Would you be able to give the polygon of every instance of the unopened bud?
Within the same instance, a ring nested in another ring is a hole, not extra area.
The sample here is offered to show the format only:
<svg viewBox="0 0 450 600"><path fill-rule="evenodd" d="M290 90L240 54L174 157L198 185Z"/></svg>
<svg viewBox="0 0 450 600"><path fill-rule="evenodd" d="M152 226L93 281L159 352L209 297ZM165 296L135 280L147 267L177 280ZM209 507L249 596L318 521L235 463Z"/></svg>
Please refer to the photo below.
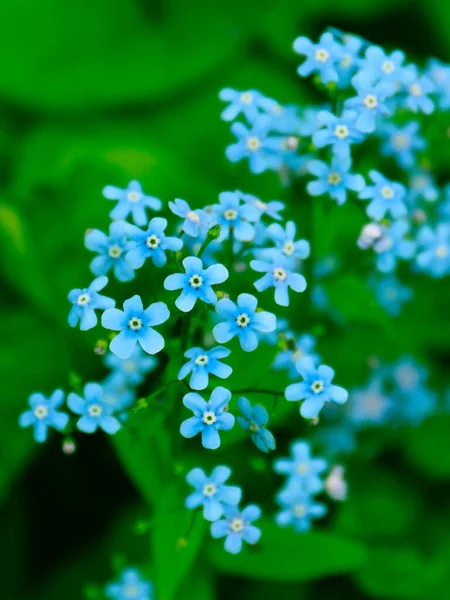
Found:
<svg viewBox="0 0 450 600"><path fill-rule="evenodd" d="M357 243L358 247L364 250L370 248L376 240L380 239L382 235L382 229L379 224L374 223L370 223L363 226L359 237Z"/></svg>
<svg viewBox="0 0 450 600"><path fill-rule="evenodd" d="M427 220L427 216L425 212L426 211L420 210L422 209L418 209L414 211L413 216L413 220L418 223L423 223Z"/></svg>
<svg viewBox="0 0 450 600"><path fill-rule="evenodd" d="M176 551L179 551L187 547L188 545L188 540L185 538L179 538L176 543L175 547Z"/></svg>
<svg viewBox="0 0 450 600"><path fill-rule="evenodd" d="M208 230L207 237L209 237L211 239L218 239L220 235L221 229L221 228L220 224L216 224Z"/></svg>
<svg viewBox="0 0 450 600"><path fill-rule="evenodd" d="M344 478L344 468L340 465L334 465L331 469L324 483L325 489L328 495L333 499L338 501L342 501L346 500L348 492L348 487L347 483Z"/></svg>
<svg viewBox="0 0 450 600"><path fill-rule="evenodd" d="M62 449L62 450L64 454L69 456L74 454L76 450L76 445L75 441L71 438L67 438L63 440Z"/></svg>

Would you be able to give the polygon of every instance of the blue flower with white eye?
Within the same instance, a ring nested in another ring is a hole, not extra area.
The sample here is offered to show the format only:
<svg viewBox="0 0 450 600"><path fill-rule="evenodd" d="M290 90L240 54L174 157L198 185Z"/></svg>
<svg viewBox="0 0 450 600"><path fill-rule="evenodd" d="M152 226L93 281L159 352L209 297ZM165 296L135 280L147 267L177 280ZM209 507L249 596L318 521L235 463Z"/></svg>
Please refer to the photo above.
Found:
<svg viewBox="0 0 450 600"><path fill-rule="evenodd" d="M19 425L23 428L28 427L32 425L34 430L34 437L35 441L42 443L46 441L48 433L48 428L51 427L61 432L66 426L69 420L69 416L66 413L55 410L63 404L64 400L64 395L63 391L58 389L54 391L48 399L42 393L34 393L29 396L28 403L31 409L22 413L19 418Z"/></svg>
<svg viewBox="0 0 450 600"><path fill-rule="evenodd" d="M276 104L276 102L266 97L258 91L251 90L240 92L230 88L223 88L219 94L219 99L230 103L221 114L221 118L225 121L233 121L241 112L245 118L251 123L255 121L261 113L259 111L270 111Z"/></svg>
<svg viewBox="0 0 450 600"><path fill-rule="evenodd" d="M297 70L298 74L303 77L307 77L314 72L318 73L323 83L328 83L332 81L338 81L338 73L335 65L344 57L342 46L335 41L331 33L327 32L320 37L318 44L315 44L305 37L299 37L294 42L294 48L295 52L306 56L306 60Z"/></svg>
<svg viewBox="0 0 450 600"><path fill-rule="evenodd" d="M118 374L112 374L104 380L102 384L103 392L103 402L110 407L113 414L118 416L116 417L123 422L128 418L128 411L136 401L136 393L133 387L122 377Z"/></svg>
<svg viewBox="0 0 450 600"><path fill-rule="evenodd" d="M282 216L278 213L285 208L285 204L279 201L275 200L267 202L263 202L258 198L250 194L245 194L241 192L238 192L242 200L256 208L258 212L260 217L266 214L268 216L273 219L278 220L282 220Z"/></svg>
<svg viewBox="0 0 450 600"><path fill-rule="evenodd" d="M319 493L323 488L322 474L327 470L328 466L327 461L321 458L312 458L310 450L310 445L307 441L297 440L291 446L291 458L281 458L274 461L273 467L276 473L288 476L287 489L292 489L296 491L311 494Z"/></svg>
<svg viewBox="0 0 450 600"><path fill-rule="evenodd" d="M315 196L328 193L331 198L334 199L339 206L344 204L347 199L347 190L358 192L362 191L365 185L364 179L360 174L350 174L351 160L349 157L345 158L339 158L334 156L330 166L323 161L315 160L308 161L308 171L319 178L315 181L312 181L307 184L307 190L310 195Z"/></svg>
<svg viewBox="0 0 450 600"><path fill-rule="evenodd" d="M292 384L285 389L285 396L288 401L303 401L300 410L300 414L305 418L309 419L316 418L326 402L334 402L338 404L344 404L348 398L348 393L344 388L331 384L335 374L333 369L326 365L315 366L314 362L309 356L301 359L296 363L296 367L304 382Z"/></svg>
<svg viewBox="0 0 450 600"><path fill-rule="evenodd" d="M381 154L386 157L393 156L401 168L408 169L414 166L417 160L415 154L418 151L424 150L427 144L424 138L419 135L419 123L415 122L411 122L402 127L389 123L383 124L383 128L379 132L384 141L380 149Z"/></svg>
<svg viewBox="0 0 450 600"><path fill-rule="evenodd" d="M276 133L291 136L298 131L300 121L299 116L299 107L295 105L289 105L283 106L275 102L266 112L271 118L270 130Z"/></svg>
<svg viewBox="0 0 450 600"><path fill-rule="evenodd" d="M135 295L123 303L124 310L113 308L105 311L102 316L102 327L120 332L111 342L109 347L112 353L124 360L131 357L138 343L147 354L155 354L162 350L165 344L163 336L152 328L163 323L169 318L170 313L165 303L161 302L152 303L145 311L140 296Z"/></svg>
<svg viewBox="0 0 450 600"><path fill-rule="evenodd" d="M241 347L245 352L250 352L256 349L258 345L258 337L256 332L267 333L273 331L276 326L276 318L274 314L263 311L257 311L257 300L253 295L247 294L240 294L237 299L237 303L235 303L228 298L224 298L219 301L216 306L216 312L226 320L217 324L213 330L213 336L220 343L226 343L236 336L238 337Z"/></svg>
<svg viewBox="0 0 450 600"><path fill-rule="evenodd" d="M185 269L185 273L175 273L168 276L164 282L164 288L171 291L178 290L183 290L174 303L178 309L184 312L190 312L198 299L208 304L216 304L217 298L212 286L222 283L228 278L229 274L227 269L221 264L216 264L212 265L206 269L203 268L202 260L197 257L188 257L183 260L183 265Z"/></svg>
<svg viewBox="0 0 450 600"><path fill-rule="evenodd" d="M348 158L350 155L350 145L356 143L360 143L365 139L366 135L356 128L357 112L353 111L345 110L340 118L329 111L320 111L317 117L320 125L320 129L316 130L312 137L313 144L318 148L322 148L329 145L332 149L333 154L340 158Z"/></svg>
<svg viewBox="0 0 450 600"><path fill-rule="evenodd" d="M173 214L182 218L185 219L182 226L182 230L188 235L194 238L202 237L206 237L207 231L212 225L210 216L202 209L191 210L191 209L186 201L181 199L175 199L174 202L169 202L169 207Z"/></svg>
<svg viewBox="0 0 450 600"><path fill-rule="evenodd" d="M374 184L373 186L368 186L360 192L359 197L362 199L370 199L371 201L366 208L366 212L368 216L376 220L380 220L387 215L391 215L394 219L402 217L407 214L407 209L405 204L406 190L404 186L398 183L389 180L376 170L371 170L368 175Z"/></svg>
<svg viewBox="0 0 450 600"><path fill-rule="evenodd" d="M250 241L255 237L255 230L251 222L257 222L260 217L257 208L248 203L240 204L240 192L222 192L219 196L219 203L212 206L212 210L216 221L221 227L220 234L218 241L222 241L227 238L231 228L236 239L241 242Z"/></svg>
<svg viewBox="0 0 450 600"><path fill-rule="evenodd" d="M405 238L409 230L409 223L405 220L394 221L389 227L381 228L382 235L373 245L373 250L377 253L376 264L378 270L384 273L389 273L394 271L397 265L397 259L410 260L414 255L416 247L414 242Z"/></svg>
<svg viewBox="0 0 450 600"><path fill-rule="evenodd" d="M224 507L225 518L217 521L211 524L211 534L214 539L225 537L224 549L228 552L233 554L237 554L241 551L243 541L252 545L259 541L261 534L261 530L252 523L261 517L261 509L256 505L249 505L241 511L236 507Z"/></svg>
<svg viewBox="0 0 450 600"><path fill-rule="evenodd" d="M378 46L370 46L365 53L365 59L361 60L360 69L358 76L359 79L368 83L375 83L379 81L394 83L402 82L405 75L405 70L403 63L405 56L402 51L397 50L388 55Z"/></svg>
<svg viewBox="0 0 450 600"><path fill-rule="evenodd" d="M450 66L443 63L435 59L431 59L428 63L426 74L432 81L435 87L435 93L437 96L439 109L445 111L450 108Z"/></svg>
<svg viewBox="0 0 450 600"><path fill-rule="evenodd" d="M393 418L402 425L405 421L409 424L418 425L426 418L436 410L436 396L426 388L426 380L428 376L428 370L409 356L404 356L397 361L391 368L390 373L394 384L391 392L393 408Z"/></svg>
<svg viewBox="0 0 450 600"><path fill-rule="evenodd" d="M447 223L440 223L434 230L428 226L424 226L418 231L417 239L418 253L416 257L416 266L422 271L436 278L442 277L450 273L450 225Z"/></svg>
<svg viewBox="0 0 450 600"><path fill-rule="evenodd" d="M344 89L348 87L353 76L356 72L361 60L360 53L364 45L363 40L357 36L349 34L345 34L340 41L342 43L343 57L336 63L335 67L338 74L337 87L340 89Z"/></svg>
<svg viewBox="0 0 450 600"><path fill-rule="evenodd" d="M260 116L250 129L238 122L234 123L231 127L231 131L238 141L226 148L226 157L233 163L238 162L245 158L248 158L250 171L253 173L258 174L268 169L274 169L281 165L281 158L267 152L266 146L270 125L270 119L265 116Z"/></svg>
<svg viewBox="0 0 450 600"><path fill-rule="evenodd" d="M192 389L197 390L203 390L208 386L209 380L209 374L214 375L222 379L228 378L232 372L232 368L228 365L224 364L219 360L230 355L231 351L227 347L218 346L207 351L198 347L191 348L183 355L191 360L183 365L178 374L178 379L182 380L190 373L192 373L189 384Z"/></svg>
<svg viewBox="0 0 450 600"><path fill-rule="evenodd" d="M230 431L233 427L236 419L226 409L231 398L231 392L223 387L219 386L212 391L209 402L207 402L197 393L191 392L185 395L183 399L183 404L194 413L194 416L183 421L180 428L181 435L186 438L191 438L201 433L203 447L209 449L217 449L220 445L220 439L219 430Z"/></svg>
<svg viewBox="0 0 450 600"><path fill-rule="evenodd" d="M112 583L107 585L104 592L107 597L113 600L154 600L154 596L153 585L144 579L140 573L136 568L127 568L122 572L120 581L116 583Z"/></svg>
<svg viewBox="0 0 450 600"><path fill-rule="evenodd" d="M405 106L415 113L420 112L428 115L434 111L435 106L433 101L427 96L435 92L435 87L432 81L429 77L419 75L417 67L414 65L410 65L405 70L405 74L403 80L404 87L403 89L406 93Z"/></svg>
<svg viewBox="0 0 450 600"><path fill-rule="evenodd" d="M109 213L112 220L125 220L130 214L135 224L141 226L145 225L148 221L145 208L147 207L158 212L162 206L162 202L156 197L145 195L142 189L141 184L137 181L131 181L126 189L121 189L114 186L106 186L103 190L103 196L108 199L118 201L116 207Z"/></svg>
<svg viewBox="0 0 450 600"><path fill-rule="evenodd" d="M262 255L277 260L283 260L288 264L294 266L296 260L303 260L309 257L310 251L310 245L305 239L295 240L296 234L296 224L292 221L288 221L284 229L280 224L275 223L270 225L266 231L266 237L275 244L275 248L267 249L262 250Z"/></svg>
<svg viewBox="0 0 450 600"><path fill-rule="evenodd" d="M407 189L407 198L406 198L408 207L413 210L418 208L419 200L424 200L425 202L432 203L438 199L439 195L439 189L432 175L425 171L415 171L409 178Z"/></svg>
<svg viewBox="0 0 450 600"><path fill-rule="evenodd" d="M275 521L281 527L292 526L295 531L299 533L308 532L311 528L312 520L323 517L326 513L327 509L325 505L316 501L307 493L296 491L292 489L288 489L280 492L276 497L277 501L281 507L281 511L275 515Z"/></svg>
<svg viewBox="0 0 450 600"><path fill-rule="evenodd" d="M253 407L247 398L239 397L237 405L243 416L237 416L237 420L240 426L245 430L251 432L251 439L258 449L265 453L275 449L276 445L275 439L272 433L264 427L267 425L269 417L267 410L262 405L256 405Z"/></svg>
<svg viewBox="0 0 450 600"><path fill-rule="evenodd" d="M109 236L97 229L90 230L86 233L85 240L85 244L88 249L100 254L92 260L90 267L94 275L98 276L105 275L112 269L116 278L120 281L126 282L132 280L135 276L134 272L125 260L125 256L130 247L130 244L125 235L124 222L112 222L109 231Z"/></svg>
<svg viewBox="0 0 450 600"><path fill-rule="evenodd" d="M271 287L275 287L275 302L281 306L289 306L289 288L296 292L301 293L306 289L307 285L305 278L300 274L292 272L286 260L277 260L275 256L271 262L256 260L250 261L250 267L257 272L265 273L265 275L253 283L255 287L260 293Z"/></svg>
<svg viewBox="0 0 450 600"><path fill-rule="evenodd" d="M216 466L209 477L205 473L201 468L194 468L186 476L187 483L195 488L195 491L188 496L185 501L185 507L191 511L203 505L203 515L206 520L211 521L215 521L219 519L224 515L224 506L235 506L239 504L242 494L242 490L237 486L224 485L231 475L231 469L225 466Z"/></svg>
<svg viewBox="0 0 450 600"><path fill-rule="evenodd" d="M97 317L95 310L103 310L111 308L115 306L115 301L108 297L99 294L98 292L104 288L108 284L108 279L105 275L97 278L90 284L88 288L82 289L74 289L69 292L68 299L73 305L69 313L68 322L71 327L76 327L80 321L80 329L84 331L95 327L97 323Z"/></svg>
<svg viewBox="0 0 450 600"><path fill-rule="evenodd" d="M76 414L81 416L76 425L79 430L85 433L94 433L99 428L109 434L115 434L121 427L120 423L112 414L115 408L106 402L105 402L103 389L101 385L97 383L87 383L83 389L83 398L75 393L69 393L67 403L70 409Z"/></svg>
<svg viewBox="0 0 450 600"><path fill-rule="evenodd" d="M390 97L395 93L395 85L389 82L381 81L375 85L361 81L357 74L352 80L352 84L356 91L357 95L349 98L345 101L344 105L346 109L354 110L357 112L356 127L361 131L365 133L370 133L374 131L376 127L376 120L378 115L390 115L391 111L386 101Z"/></svg>
<svg viewBox="0 0 450 600"><path fill-rule="evenodd" d="M130 357L124 360L109 352L105 355L104 364L112 370L110 377L117 379L121 379L125 383L134 386L140 385L144 380L145 375L154 370L157 364L157 358L144 354L140 347L136 346Z"/></svg>
<svg viewBox="0 0 450 600"><path fill-rule="evenodd" d="M397 317L401 312L403 305L407 302L412 299L413 295L412 289L402 284L395 275L388 275L372 284L375 290L376 297L379 303L391 317Z"/></svg>
<svg viewBox="0 0 450 600"><path fill-rule="evenodd" d="M288 376L291 380L297 378L298 372L295 366L298 360L306 356L310 357L316 364L320 362L320 357L314 350L316 343L314 336L307 334L296 337L291 337L287 336L285 341L286 349L279 352L276 357L271 367L276 370L286 369L288 373Z"/></svg>
<svg viewBox="0 0 450 600"><path fill-rule="evenodd" d="M134 225L128 224L125 225L125 230L130 239L130 249L126 256L126 260L132 269L140 269L149 257L156 267L162 267L167 263L166 250L174 252L178 251L183 247L183 243L180 238L166 236L164 232L168 224L166 219L159 217L152 218L145 232Z"/></svg>
<svg viewBox="0 0 450 600"><path fill-rule="evenodd" d="M358 427L364 426L365 427L372 425L380 425L390 421L392 417L392 413L394 406L392 399L384 393L384 379L378 376L373 376L366 387L353 390L351 393L351 402L348 403L346 415L349 421Z"/></svg>

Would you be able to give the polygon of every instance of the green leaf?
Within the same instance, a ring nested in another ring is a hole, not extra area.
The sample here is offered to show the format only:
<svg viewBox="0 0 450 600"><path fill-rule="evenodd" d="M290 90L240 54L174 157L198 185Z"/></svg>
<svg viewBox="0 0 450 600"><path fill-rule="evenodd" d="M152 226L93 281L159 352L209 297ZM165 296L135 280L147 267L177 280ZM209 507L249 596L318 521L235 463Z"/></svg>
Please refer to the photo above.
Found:
<svg viewBox="0 0 450 600"><path fill-rule="evenodd" d="M327 290L330 302L334 309L350 321L359 322L367 322L379 324L387 324L389 320L386 314L377 302L372 291L368 288L366 283L362 277L358 277L354 275L344 275L328 286Z"/></svg>
<svg viewBox="0 0 450 600"><path fill-rule="evenodd" d="M360 567L365 561L365 549L360 543L332 534L317 532L312 532L305 534L298 534L293 531L281 528L269 520L262 520L259 524L262 530L261 542L256 547L245 547L241 553L235 556L226 553L223 549L223 540L215 541L208 550L208 556L214 568L223 573L264 580L289 581L300 581L314 579L329 575L348 572Z"/></svg>
<svg viewBox="0 0 450 600"><path fill-rule="evenodd" d="M450 416L442 414L432 417L421 425L419 428L411 430L405 441L404 450L407 457L414 466L424 473L432 477L446 479L450 476L450 457L447 452L443 452L443 448L447 447L448 437L448 433L450 429Z"/></svg>

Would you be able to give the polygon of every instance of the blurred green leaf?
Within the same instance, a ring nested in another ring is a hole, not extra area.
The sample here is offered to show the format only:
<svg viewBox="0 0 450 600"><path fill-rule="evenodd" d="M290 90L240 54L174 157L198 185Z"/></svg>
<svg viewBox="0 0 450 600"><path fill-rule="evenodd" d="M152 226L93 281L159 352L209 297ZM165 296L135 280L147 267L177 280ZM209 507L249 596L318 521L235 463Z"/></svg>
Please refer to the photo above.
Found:
<svg viewBox="0 0 450 600"><path fill-rule="evenodd" d="M447 479L450 475L450 455L442 450L447 446L448 434L450 427L450 416L442 414L434 416L422 424L419 428L411 430L405 441L404 450L406 455L413 465L425 474L433 477Z"/></svg>

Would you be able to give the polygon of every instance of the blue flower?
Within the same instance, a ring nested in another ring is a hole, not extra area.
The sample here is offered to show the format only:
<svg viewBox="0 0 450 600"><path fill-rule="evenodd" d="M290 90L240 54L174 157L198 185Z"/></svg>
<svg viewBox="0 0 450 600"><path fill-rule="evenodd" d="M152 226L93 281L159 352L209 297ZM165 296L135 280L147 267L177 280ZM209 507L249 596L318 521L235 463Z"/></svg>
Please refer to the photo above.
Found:
<svg viewBox="0 0 450 600"><path fill-rule="evenodd" d="M405 239L405 235L408 233L409 225L407 221L400 220L392 223L391 227L385 227L381 228L382 234L373 246L374 251L377 253L377 258L376 263L378 270L384 273L389 273L395 270L398 258L408 260L412 258L416 247L413 241Z"/></svg>
<svg viewBox="0 0 450 600"><path fill-rule="evenodd" d="M260 111L270 111L276 104L276 102L263 96L259 91L251 90L240 92L230 88L223 88L219 94L219 98L224 101L230 103L221 114L221 118L225 121L233 121L241 112L250 123L256 120L261 113Z"/></svg>
<svg viewBox="0 0 450 600"><path fill-rule="evenodd" d="M436 278L442 277L450 273L450 227L448 223L442 223L437 225L436 229L434 230L428 226L423 226L419 231L417 237L418 253L416 259L416 265L422 271L427 273Z"/></svg>
<svg viewBox="0 0 450 600"><path fill-rule="evenodd" d="M407 190L407 204L411 210L418 208L419 200L425 200L425 202L432 203L438 199L439 194L439 190L433 177L431 174L425 171L416 171L409 178Z"/></svg>
<svg viewBox="0 0 450 600"><path fill-rule="evenodd" d="M113 600L153 600L153 585L149 582L143 579L139 571L134 568L126 568L121 575L121 582L108 584L105 589L105 595Z"/></svg>
<svg viewBox="0 0 450 600"><path fill-rule="evenodd" d="M370 133L374 131L376 127L376 119L378 115L390 115L391 112L385 100L395 93L395 87L393 83L382 81L374 85L360 81L357 74L351 81L357 93L357 97L352 97L346 100L344 104L346 109L354 110L357 112L356 127L361 131L365 133Z"/></svg>
<svg viewBox="0 0 450 600"><path fill-rule="evenodd" d="M420 365L413 359L409 356L404 356L397 361L392 367L391 374L394 384L393 389L391 392L393 408L393 416L401 424L405 422L414 425L418 425L426 418L436 410L436 399L434 394L428 390L425 384L428 376L428 372L426 368Z"/></svg>
<svg viewBox="0 0 450 600"><path fill-rule="evenodd" d="M191 360L183 365L178 374L178 379L182 380L190 373L192 373L189 386L193 389L198 390L202 390L206 388L209 382L209 373L223 379L228 378L232 372L232 368L228 365L222 363L219 359L227 357L232 352L223 346L218 346L207 351L199 347L191 348L183 355Z"/></svg>
<svg viewBox="0 0 450 600"><path fill-rule="evenodd" d="M194 306L198 298L207 304L216 304L217 298L212 286L218 284L223 283L229 276L228 270L221 264L215 264L204 270L202 260L196 257L188 257L183 260L183 265L185 269L185 273L177 273L169 275L164 282L164 288L167 290L183 290L175 302L176 306L183 312L189 312Z"/></svg>
<svg viewBox="0 0 450 600"><path fill-rule="evenodd" d="M321 128L314 133L312 137L312 142L316 147L321 148L330 145L334 154L340 158L348 158L350 155L350 145L354 143L361 143L366 136L356 128L357 113L354 111L344 110L342 116L338 117L332 113L327 111L320 111L318 115L318 120Z"/></svg>
<svg viewBox="0 0 450 600"><path fill-rule="evenodd" d="M392 399L383 392L383 380L376 376L371 379L366 387L353 390L351 393L351 402L348 403L347 417L353 423L358 426L379 425L387 422L392 418L393 403Z"/></svg>
<svg viewBox="0 0 450 600"><path fill-rule="evenodd" d="M267 202L263 202L258 198L250 194L246 194L239 192L241 198L245 202L253 206L259 213L259 217L265 214L271 218L277 220L282 220L282 216L278 213L285 208L285 204L279 201L275 200Z"/></svg>
<svg viewBox="0 0 450 600"><path fill-rule="evenodd" d="M300 76L305 77L310 75L314 72L318 73L323 83L328 83L332 81L338 81L338 73L336 67L336 63L342 59L344 55L342 46L335 41L331 33L325 32L321 37L318 44L314 44L307 37L299 37L294 42L294 50L299 54L305 55L307 59L297 70Z"/></svg>
<svg viewBox="0 0 450 600"><path fill-rule="evenodd" d="M40 443L46 441L48 433L48 428L51 427L61 432L66 426L69 420L69 416L65 413L55 410L61 406L64 400L64 395L63 391L58 389L54 391L48 399L42 393L34 393L29 397L28 403L31 409L22 413L19 418L19 425L23 428L33 425L34 431L34 440Z"/></svg>
<svg viewBox="0 0 450 600"><path fill-rule="evenodd" d="M103 392L103 398L105 405L108 405L111 409L111 413L117 416L118 420L125 421L128 415L128 411L136 401L136 393L131 384L118 374L112 374L104 380L102 384Z"/></svg>
<svg viewBox="0 0 450 600"><path fill-rule="evenodd" d="M219 301L216 306L217 313L226 320L216 325L213 330L213 336L220 343L226 343L236 336L238 337L241 347L245 352L250 352L256 349L258 345L258 337L256 332L266 333L274 330L276 325L276 318L274 314L263 311L257 311L257 300L253 295L247 294L240 294L237 299L237 304L232 301L228 298L224 298Z"/></svg>
<svg viewBox="0 0 450 600"><path fill-rule="evenodd" d="M194 468L187 474L186 479L189 485L194 487L195 491L188 496L185 501L185 507L191 511L203 505L203 515L206 520L211 521L215 521L219 519L224 515L224 506L235 506L239 504L242 494L242 490L237 486L224 485L231 475L231 469L225 466L216 466L209 477L205 473L201 468Z"/></svg>
<svg viewBox="0 0 450 600"><path fill-rule="evenodd" d="M83 390L84 398L74 393L69 393L67 403L70 409L76 414L81 415L81 418L76 423L78 429L86 433L94 433L99 427L108 434L115 434L121 427L120 423L112 414L114 407L105 402L103 389L101 385L97 383L87 383Z"/></svg>
<svg viewBox="0 0 450 600"><path fill-rule="evenodd" d="M380 220L388 214L395 218L404 217L407 213L407 209L405 204L406 190L404 186L398 183L389 180L376 170L370 170L369 177L375 185L367 187L360 192L359 197L362 199L372 199L367 207L366 212L368 216L376 220Z"/></svg>
<svg viewBox="0 0 450 600"><path fill-rule="evenodd" d="M73 305L69 313L68 322L71 327L76 327L80 320L80 329L84 331L95 327L97 323L97 317L95 313L95 309L105 310L115 306L115 300L97 293L108 284L108 279L105 275L97 278L90 284L88 288L82 289L74 289L69 292L68 299Z"/></svg>
<svg viewBox="0 0 450 600"><path fill-rule="evenodd" d="M181 229L188 235L194 238L202 237L206 237L207 232L209 227L212 225L210 216L202 209L191 210L191 209L186 201L181 199L175 199L175 202L169 202L169 208L175 215L185 219Z"/></svg>
<svg viewBox="0 0 450 600"><path fill-rule="evenodd" d="M349 157L342 159L334 156L330 166L323 161L315 160L308 161L308 171L319 178L318 180L309 182L307 186L307 190L310 195L315 196L328 193L331 198L335 200L339 206L345 203L347 199L347 189L357 192L362 191L365 185L364 179L360 174L350 174L351 162Z"/></svg>
<svg viewBox="0 0 450 600"><path fill-rule="evenodd" d="M254 271L266 273L254 283L255 288L260 292L264 291L271 287L275 287L275 301L278 305L285 306L289 306L289 298L288 289L290 288L294 291L299 293L304 291L307 285L305 279L302 275L291 271L286 260L276 260L274 257L271 262L256 260L250 261L250 266Z"/></svg>
<svg viewBox="0 0 450 600"><path fill-rule="evenodd" d="M345 34L340 41L342 43L343 55L339 62L337 62L335 66L338 74L337 86L339 89L343 89L347 88L361 61L360 52L364 45L364 41L356 35L349 34Z"/></svg>
<svg viewBox="0 0 450 600"><path fill-rule="evenodd" d="M398 50L393 52L388 56L380 47L372 46L365 51L365 58L361 63L358 75L359 79L368 83L376 83L377 81L395 83L402 82L405 75L405 69L402 65L405 57L404 53Z"/></svg>
<svg viewBox="0 0 450 600"><path fill-rule="evenodd" d="M415 152L420 151L425 149L427 144L425 140L419 134L419 124L416 122L411 122L402 127L392 124L385 124L380 132L384 142L380 149L382 156L393 156L401 168L408 169L414 166L416 162Z"/></svg>
<svg viewBox="0 0 450 600"><path fill-rule="evenodd" d="M293 136L293 134L298 132L298 128L300 124L299 113L299 107L295 105L289 105L283 106L275 102L268 110L266 107L266 112L271 118L270 128L273 132L289 136ZM292 137L291 142L293 142L294 137Z"/></svg>
<svg viewBox="0 0 450 600"><path fill-rule="evenodd" d="M131 181L126 189L123 190L114 186L106 186L103 190L103 195L106 199L119 201L118 203L110 213L110 217L114 220L125 220L130 214L135 224L141 226L147 225L148 220L146 214L145 207L148 207L156 211L160 210L162 206L162 201L155 197L145 195L139 182L137 181Z"/></svg>
<svg viewBox="0 0 450 600"><path fill-rule="evenodd" d="M152 328L163 323L169 318L170 313L165 303L157 301L144 310L140 296L135 295L123 303L124 311L115 308L105 311L102 316L102 326L108 329L121 332L110 342L110 349L115 355L124 360L132 356L138 343L144 351L150 354L155 354L164 348L164 338Z"/></svg>
<svg viewBox="0 0 450 600"><path fill-rule="evenodd" d="M440 110L447 111L450 107L450 66L443 63L435 59L431 59L429 62L426 74L431 79L435 86L435 93L438 98L438 105Z"/></svg>
<svg viewBox="0 0 450 600"><path fill-rule="evenodd" d="M327 461L321 458L315 458L311 457L309 442L299 440L294 442L291 446L291 458L281 458L274 461L273 467L276 473L288 476L287 489L310 494L319 493L323 488L323 483L321 475L327 470L328 466Z"/></svg>
<svg viewBox="0 0 450 600"><path fill-rule="evenodd" d="M405 70L405 75L403 81L405 90L407 95L405 101L405 105L412 111L416 113L421 112L428 115L434 111L434 102L427 96L435 91L435 87L431 79L426 76L420 76L415 65L410 65Z"/></svg>
<svg viewBox="0 0 450 600"><path fill-rule="evenodd" d="M410 300L413 296L412 289L400 283L395 275L389 275L391 276L386 276L379 280L373 285L378 302L386 311L390 315L394 317L399 315L404 304Z"/></svg>
<svg viewBox="0 0 450 600"><path fill-rule="evenodd" d="M267 411L263 406L259 405L252 406L247 398L240 397L237 404L243 416L238 416L237 419L239 424L243 429L251 432L251 438L258 449L265 453L275 449L276 445L275 439L271 432L265 428L269 418Z"/></svg>
<svg viewBox="0 0 450 600"><path fill-rule="evenodd" d="M285 229L280 225L275 223L270 225L266 231L266 237L275 244L275 249L264 250L262 254L277 260L284 260L293 267L296 259L304 260L310 255L310 244L305 240L295 240L296 232L296 224L292 221L287 221Z"/></svg>
<svg viewBox="0 0 450 600"><path fill-rule="evenodd" d="M182 422L180 429L181 435L186 438L192 438L201 432L202 440L202 446L208 449L217 449L220 445L220 441L219 430L231 430L235 422L235 417L226 410L231 397L231 392L225 388L219 386L212 391L209 402L207 402L197 393L191 392L185 395L183 399L183 404L194 413L194 416Z"/></svg>
<svg viewBox="0 0 450 600"><path fill-rule="evenodd" d="M111 377L118 379L122 379L124 383L135 386L140 385L144 380L145 375L154 369L157 365L157 361L155 357L144 354L139 346L136 347L131 356L125 360L121 359L109 351L105 356L104 363L112 370Z"/></svg>
<svg viewBox="0 0 450 600"><path fill-rule="evenodd" d="M334 371L331 367L324 365L316 367L313 360L308 356L299 360L296 365L297 369L304 381L301 383L292 384L287 387L285 391L285 396L288 401L296 401L303 400L300 410L300 414L305 418L311 419L317 417L326 402L331 401L340 404L346 403L348 397L348 393L344 388L331 384L334 376Z"/></svg>
<svg viewBox="0 0 450 600"><path fill-rule="evenodd" d="M290 489L281 491L277 496L277 500L280 505L282 510L276 514L275 519L276 523L281 527L292 526L295 531L299 533L310 531L312 519L320 518L326 514L327 510L325 505L315 501L313 497L307 493Z"/></svg>
<svg viewBox="0 0 450 600"><path fill-rule="evenodd" d="M125 255L131 246L125 235L124 226L124 222L114 222L110 224L109 237L99 230L95 229L88 231L85 237L85 244L88 249L100 254L92 260L90 267L92 272L97 276L106 275L112 267L115 276L118 280L124 282L132 280L135 276L134 272L125 260Z"/></svg>
<svg viewBox="0 0 450 600"><path fill-rule="evenodd" d="M219 538L226 537L224 547L227 552L234 554L238 554L241 550L243 541L253 545L259 541L262 531L251 523L260 518L261 514L261 509L255 505L249 505L240 512L237 507L228 507L224 508L225 518L214 522L211 526L211 534L213 538Z"/></svg>
<svg viewBox="0 0 450 600"><path fill-rule="evenodd" d="M304 334L298 337L292 337L286 336L285 341L286 349L279 352L276 357L271 367L276 370L286 369L288 372L288 377L291 379L296 379L298 372L295 366L298 360L306 356L311 357L316 364L321 360L318 354L314 352L316 341L312 335L308 334Z"/></svg>
<svg viewBox="0 0 450 600"><path fill-rule="evenodd" d="M152 218L145 232L134 225L128 224L125 225L125 230L131 241L130 249L126 256L126 259L132 269L138 269L142 267L147 258L150 258L155 266L160 267L164 266L167 262L166 251L169 250L175 252L180 250L184 244L178 237L169 237L164 234L167 224L167 220L160 217Z"/></svg>
<svg viewBox="0 0 450 600"><path fill-rule="evenodd" d="M240 205L240 194L237 192L222 192L219 196L219 203L211 206L217 222L221 225L220 235L218 239L219 243L229 236L230 227L236 239L241 242L250 241L255 237L255 230L253 226L250 222L257 222L260 217L258 210L252 205L247 203Z"/></svg>
<svg viewBox="0 0 450 600"><path fill-rule="evenodd" d="M265 116L261 116L254 124L250 130L241 123L236 122L231 127L231 131L238 141L226 148L226 155L229 160L234 163L246 158L249 160L249 167L252 173L258 174L268 169L274 169L281 165L280 157L268 153L266 146L270 125L270 119Z"/></svg>

